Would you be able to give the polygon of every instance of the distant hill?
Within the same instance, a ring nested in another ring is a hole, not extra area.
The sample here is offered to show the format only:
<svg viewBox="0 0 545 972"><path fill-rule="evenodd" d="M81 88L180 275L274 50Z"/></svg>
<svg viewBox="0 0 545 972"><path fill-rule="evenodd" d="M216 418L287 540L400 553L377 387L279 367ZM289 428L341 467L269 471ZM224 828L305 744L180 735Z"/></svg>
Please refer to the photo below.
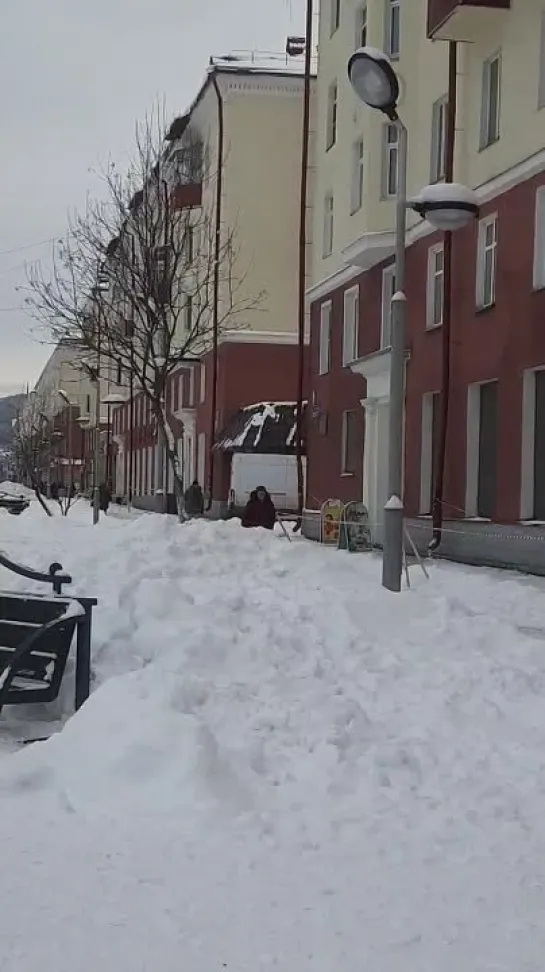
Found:
<svg viewBox="0 0 545 972"><path fill-rule="evenodd" d="M26 397L23 393L0 398L0 450L10 448L12 443L12 421Z"/></svg>

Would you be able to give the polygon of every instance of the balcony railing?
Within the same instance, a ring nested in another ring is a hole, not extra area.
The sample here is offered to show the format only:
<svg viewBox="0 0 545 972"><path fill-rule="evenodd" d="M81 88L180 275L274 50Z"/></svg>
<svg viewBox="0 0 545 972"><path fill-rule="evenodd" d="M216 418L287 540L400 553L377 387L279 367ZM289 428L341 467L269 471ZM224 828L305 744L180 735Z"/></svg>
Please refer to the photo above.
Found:
<svg viewBox="0 0 545 972"><path fill-rule="evenodd" d="M486 29L492 17L502 11L508 11L511 7L511 0L428 0L427 32L429 37L436 39L459 41L471 41L475 39L475 34L482 28Z"/></svg>

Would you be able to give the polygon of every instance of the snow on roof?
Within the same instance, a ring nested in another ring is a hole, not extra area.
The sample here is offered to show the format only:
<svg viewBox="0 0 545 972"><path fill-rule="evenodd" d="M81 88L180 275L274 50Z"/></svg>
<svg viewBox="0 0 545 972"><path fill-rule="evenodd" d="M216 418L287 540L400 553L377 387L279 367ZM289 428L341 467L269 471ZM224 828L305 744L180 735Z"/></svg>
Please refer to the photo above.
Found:
<svg viewBox="0 0 545 972"><path fill-rule="evenodd" d="M254 452L266 454L283 454L293 452L296 444L297 414L297 402L261 402L240 409L228 424L216 445L216 449L233 452Z"/></svg>

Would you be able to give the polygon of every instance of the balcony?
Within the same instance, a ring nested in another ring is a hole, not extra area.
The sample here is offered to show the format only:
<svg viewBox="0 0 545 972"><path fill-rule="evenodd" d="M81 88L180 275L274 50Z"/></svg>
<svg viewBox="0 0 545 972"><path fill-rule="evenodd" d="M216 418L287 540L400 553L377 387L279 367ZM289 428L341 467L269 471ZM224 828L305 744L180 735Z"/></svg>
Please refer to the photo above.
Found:
<svg viewBox="0 0 545 972"><path fill-rule="evenodd" d="M490 28L495 16L505 16L505 12L511 10L511 0L428 0L427 31L429 37L435 40L442 40L468 42L475 40L476 36Z"/></svg>
<svg viewBox="0 0 545 972"><path fill-rule="evenodd" d="M178 210L202 206L202 182L188 182L175 185L171 191L170 198L173 209Z"/></svg>

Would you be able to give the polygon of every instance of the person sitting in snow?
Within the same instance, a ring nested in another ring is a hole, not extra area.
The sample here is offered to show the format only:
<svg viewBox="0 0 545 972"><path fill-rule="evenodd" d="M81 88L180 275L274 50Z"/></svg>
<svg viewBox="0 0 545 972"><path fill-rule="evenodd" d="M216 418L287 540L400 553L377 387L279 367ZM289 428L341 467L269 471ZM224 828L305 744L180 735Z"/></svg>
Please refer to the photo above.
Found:
<svg viewBox="0 0 545 972"><path fill-rule="evenodd" d="M267 490L262 486L258 486L251 494L242 517L242 526L247 528L262 527L269 530L273 530L276 520L276 510L273 502Z"/></svg>
<svg viewBox="0 0 545 972"><path fill-rule="evenodd" d="M197 479L189 486L184 495L185 511L188 517L202 516L204 512L204 498L203 491Z"/></svg>
<svg viewBox="0 0 545 972"><path fill-rule="evenodd" d="M99 506L101 511L105 514L107 513L112 499L112 491L109 483L103 482L99 488Z"/></svg>

